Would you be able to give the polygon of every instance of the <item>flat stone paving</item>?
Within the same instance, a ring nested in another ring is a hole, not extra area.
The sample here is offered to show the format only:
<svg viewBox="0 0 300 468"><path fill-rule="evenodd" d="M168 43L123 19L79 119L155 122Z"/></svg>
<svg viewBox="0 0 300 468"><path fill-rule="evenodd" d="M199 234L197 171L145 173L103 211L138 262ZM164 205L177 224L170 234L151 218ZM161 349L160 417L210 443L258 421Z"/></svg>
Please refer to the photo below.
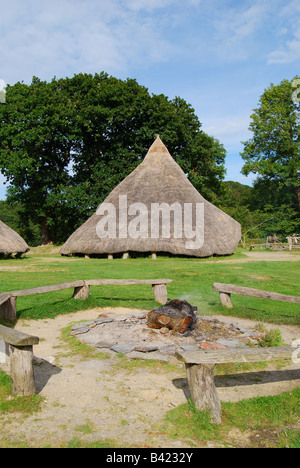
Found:
<svg viewBox="0 0 300 468"><path fill-rule="evenodd" d="M86 322L77 323L72 328L70 334L77 337L80 341L102 350L109 350L116 353L126 354L130 357L151 358L174 355L177 350L185 351L236 348L244 347L257 342L258 333L252 329L242 327L233 322L223 321L206 316L198 316L194 330L181 334L165 328L153 329L148 327L146 316L147 311L130 315L121 315L111 314L100 315L98 319Z"/></svg>

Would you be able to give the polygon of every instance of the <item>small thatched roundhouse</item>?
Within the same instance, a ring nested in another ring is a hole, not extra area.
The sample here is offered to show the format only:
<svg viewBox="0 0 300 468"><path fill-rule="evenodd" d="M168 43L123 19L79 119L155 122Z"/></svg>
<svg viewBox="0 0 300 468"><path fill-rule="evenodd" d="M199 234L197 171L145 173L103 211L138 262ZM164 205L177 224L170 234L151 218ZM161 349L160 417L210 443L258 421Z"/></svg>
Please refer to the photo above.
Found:
<svg viewBox="0 0 300 468"><path fill-rule="evenodd" d="M177 255L203 257L232 254L236 248L241 237L241 227L239 223L203 198L190 182L182 170L172 157L158 136L150 148L143 162L112 191L94 214L79 228L73 233L60 250L61 255L80 254L90 256L122 254L127 255L131 252L145 252L150 253L165 252Z"/></svg>
<svg viewBox="0 0 300 468"><path fill-rule="evenodd" d="M26 242L22 238L21 236L8 226L0 220L0 255L5 255L5 256L14 254L19 257L21 254L25 253L30 250L30 249Z"/></svg>

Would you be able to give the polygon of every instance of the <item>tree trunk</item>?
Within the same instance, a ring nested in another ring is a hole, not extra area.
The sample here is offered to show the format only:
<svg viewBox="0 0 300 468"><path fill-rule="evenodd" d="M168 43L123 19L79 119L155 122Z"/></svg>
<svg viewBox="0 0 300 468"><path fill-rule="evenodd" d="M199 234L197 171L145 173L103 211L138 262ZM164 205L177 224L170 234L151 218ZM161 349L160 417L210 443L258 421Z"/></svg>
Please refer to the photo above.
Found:
<svg viewBox="0 0 300 468"><path fill-rule="evenodd" d="M49 244L50 240L49 231L47 223L47 216L46 216L42 218L41 224L42 244L42 245L46 245Z"/></svg>
<svg viewBox="0 0 300 468"><path fill-rule="evenodd" d="M297 194L298 208L300 211L300 185L298 185L296 189Z"/></svg>

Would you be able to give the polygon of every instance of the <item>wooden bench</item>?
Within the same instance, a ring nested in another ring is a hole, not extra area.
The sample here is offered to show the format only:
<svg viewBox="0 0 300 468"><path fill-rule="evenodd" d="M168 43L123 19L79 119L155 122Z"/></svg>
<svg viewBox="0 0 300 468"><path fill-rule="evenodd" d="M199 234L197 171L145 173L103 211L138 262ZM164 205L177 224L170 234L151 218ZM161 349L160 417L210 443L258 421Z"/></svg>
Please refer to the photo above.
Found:
<svg viewBox="0 0 300 468"><path fill-rule="evenodd" d="M28 396L36 393L33 365L33 345L39 344L39 338L35 336L32 336L16 330L0 325L0 339L9 345L10 365L10 374L12 382L12 395Z"/></svg>
<svg viewBox="0 0 300 468"><path fill-rule="evenodd" d="M222 306L229 308L233 308L231 300L231 294L236 294L246 296L273 300L300 304L300 297L285 295L273 292L270 292L251 288L238 286L229 284L217 283L213 283L213 289L219 292L220 299Z"/></svg>
<svg viewBox="0 0 300 468"><path fill-rule="evenodd" d="M81 280L57 284L22 290L0 293L0 317L13 322L16 318L16 307L17 297L53 292L70 288L74 288L74 292L73 297L76 299L84 299L90 296L90 286L105 285L152 285L155 300L164 305L167 301L167 284L172 283L172 279L151 279L147 280L125 279L96 279L92 280Z"/></svg>
<svg viewBox="0 0 300 468"><path fill-rule="evenodd" d="M290 346L284 347L258 348L244 348L208 351L203 350L187 352L176 352L176 358L185 363L188 383L192 400L194 401L196 409L201 410L209 410L211 414L212 422L216 424L221 424L221 403L214 384L214 369L216 364L232 363L276 361L281 360L291 361L295 349Z"/></svg>

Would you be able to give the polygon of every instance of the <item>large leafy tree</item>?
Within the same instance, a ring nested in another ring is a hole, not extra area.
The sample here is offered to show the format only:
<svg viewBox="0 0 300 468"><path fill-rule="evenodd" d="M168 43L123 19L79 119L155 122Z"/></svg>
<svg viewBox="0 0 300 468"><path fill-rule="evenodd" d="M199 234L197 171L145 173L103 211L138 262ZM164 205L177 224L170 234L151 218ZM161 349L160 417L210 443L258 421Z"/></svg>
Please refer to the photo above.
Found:
<svg viewBox="0 0 300 468"><path fill-rule="evenodd" d="M150 95L147 89L132 79L124 81L102 74L93 76L87 75L78 75L70 80L78 91L83 86L79 102L82 119L79 123L81 138L81 147L74 158L74 179L78 185L84 183L93 208L102 201L104 197L138 165L146 154L156 135L159 134L173 156L186 173L198 190L209 196L210 191L220 191L220 185L224 175L225 150L219 142L202 131L200 122L193 108L180 97L170 100L164 95Z"/></svg>
<svg viewBox="0 0 300 468"><path fill-rule="evenodd" d="M299 212L300 208L300 115L298 102L293 99L294 90L293 85L294 80L283 80L279 85L272 84L264 92L260 99L258 107L251 116L250 129L254 135L244 145L244 150L241 154L245 162L242 171L246 176L251 172L259 175L255 185L256 191L258 195L257 202L263 209L265 204L276 208L283 204L291 206Z"/></svg>
<svg viewBox="0 0 300 468"><path fill-rule="evenodd" d="M43 244L50 240L49 233L49 221L54 217L57 200L55 198L60 191L61 187L68 186L70 179L68 168L71 160L71 152L74 138L69 109L73 105L62 91L58 83L55 79L50 83L43 82L34 77L30 86L20 83L7 87L6 102L0 106L0 163L1 171L10 183L10 200L22 203L22 217L25 223L30 219L41 224Z"/></svg>
<svg viewBox="0 0 300 468"><path fill-rule="evenodd" d="M219 142L202 131L201 124L192 107L179 97L172 100L163 95L150 95L147 89L132 79L121 80L102 73L93 75L79 74L71 78L54 79L49 83L34 78L30 85L19 83L7 87L6 104L0 105L0 169L10 183L9 200L21 203L23 222L39 222L42 227L42 241L64 241L86 218L118 183L140 163L158 133L195 186L207 196L212 192L218 192L224 173L225 150Z"/></svg>

